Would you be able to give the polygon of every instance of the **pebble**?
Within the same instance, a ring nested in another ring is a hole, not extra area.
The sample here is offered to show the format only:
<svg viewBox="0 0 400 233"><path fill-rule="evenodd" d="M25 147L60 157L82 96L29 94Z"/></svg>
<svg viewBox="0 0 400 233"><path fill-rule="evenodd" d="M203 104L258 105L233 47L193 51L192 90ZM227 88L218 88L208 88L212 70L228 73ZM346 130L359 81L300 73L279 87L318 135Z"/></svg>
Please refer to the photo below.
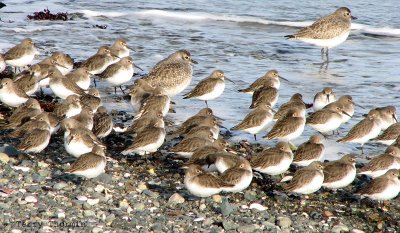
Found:
<svg viewBox="0 0 400 233"><path fill-rule="evenodd" d="M258 203L253 203L248 207L251 209L255 209L259 211L263 211L267 209L266 207Z"/></svg>
<svg viewBox="0 0 400 233"><path fill-rule="evenodd" d="M85 196L80 195L76 197L78 198L77 199L80 201L87 201L88 198Z"/></svg>
<svg viewBox="0 0 400 233"><path fill-rule="evenodd" d="M142 183L141 182L138 186L138 189L142 191L145 190L147 190L147 188L146 184Z"/></svg>
<svg viewBox="0 0 400 233"><path fill-rule="evenodd" d="M129 205L129 204L126 199L123 200L119 202L119 207L124 210L128 209Z"/></svg>
<svg viewBox="0 0 400 233"><path fill-rule="evenodd" d="M57 218L61 219L62 217L64 220L65 216L65 213L64 212L60 212L57 214Z"/></svg>
<svg viewBox="0 0 400 233"><path fill-rule="evenodd" d="M333 216L333 213L327 210L325 210L324 212L323 210L322 216L326 217L330 217Z"/></svg>
<svg viewBox="0 0 400 233"><path fill-rule="evenodd" d="M60 190L68 186L69 185L65 182L60 182L58 183L57 183L52 187L56 190Z"/></svg>
<svg viewBox="0 0 400 233"><path fill-rule="evenodd" d="M95 212L91 210L84 210L83 216L84 215L86 217L88 217L95 216Z"/></svg>
<svg viewBox="0 0 400 233"><path fill-rule="evenodd" d="M278 217L278 226L280 226L282 228L289 228L292 224L292 220L288 217Z"/></svg>
<svg viewBox="0 0 400 233"><path fill-rule="evenodd" d="M94 189L96 192L101 193L103 192L105 188L103 188L105 187L101 185L97 185Z"/></svg>
<svg viewBox="0 0 400 233"><path fill-rule="evenodd" d="M168 201L169 204L180 204L185 202L185 200L180 194L176 193L172 194L174 195L171 195Z"/></svg>
<svg viewBox="0 0 400 233"><path fill-rule="evenodd" d="M229 202L227 198L223 198L222 201L220 208L221 212L221 213L223 216L227 216L231 214L233 211L234 210L232 206Z"/></svg>
<svg viewBox="0 0 400 233"><path fill-rule="evenodd" d="M258 225L252 224L248 224L250 225L244 225L238 228L237 230L238 232L247 233L258 232L260 228Z"/></svg>
<svg viewBox="0 0 400 233"><path fill-rule="evenodd" d="M146 189L146 190L143 191L143 195L144 193L145 195L151 197L152 198L156 198L160 195L158 193L151 191Z"/></svg>
<svg viewBox="0 0 400 233"><path fill-rule="evenodd" d="M224 229L224 230L228 231L231 230L235 230L240 226L234 222L230 220L224 220L222 223L222 225Z"/></svg>
<svg viewBox="0 0 400 233"><path fill-rule="evenodd" d="M249 201L253 201L256 200L257 196L256 192L252 191L246 191L244 194L244 196L245 200Z"/></svg>
<svg viewBox="0 0 400 233"><path fill-rule="evenodd" d="M5 164L9 162L10 161L10 157L6 154L4 153L0 153L0 162L4 163Z"/></svg>
<svg viewBox="0 0 400 233"><path fill-rule="evenodd" d="M205 210L207 206L205 205L207 204L202 203L201 205L200 203L199 210L203 211L201 210Z"/></svg>
<svg viewBox="0 0 400 233"><path fill-rule="evenodd" d="M341 224L334 226L331 231L333 233L340 233L349 232L349 228L345 225Z"/></svg>
<svg viewBox="0 0 400 233"><path fill-rule="evenodd" d="M95 227L92 229L92 233L98 233L103 232L103 229L99 227Z"/></svg>
<svg viewBox="0 0 400 233"><path fill-rule="evenodd" d="M222 203L222 197L220 195L216 194L217 195L213 195L212 198L215 203Z"/></svg>
<svg viewBox="0 0 400 233"><path fill-rule="evenodd" d="M29 203L36 203L38 201L36 197L32 196L26 196L25 199L26 202Z"/></svg>
<svg viewBox="0 0 400 233"><path fill-rule="evenodd" d="M140 211L144 210L145 209L145 205L143 203L139 203L135 205L134 208L135 210Z"/></svg>
<svg viewBox="0 0 400 233"><path fill-rule="evenodd" d="M92 206L98 204L99 203L99 199L96 198L94 199L89 198L87 201L88 204Z"/></svg>

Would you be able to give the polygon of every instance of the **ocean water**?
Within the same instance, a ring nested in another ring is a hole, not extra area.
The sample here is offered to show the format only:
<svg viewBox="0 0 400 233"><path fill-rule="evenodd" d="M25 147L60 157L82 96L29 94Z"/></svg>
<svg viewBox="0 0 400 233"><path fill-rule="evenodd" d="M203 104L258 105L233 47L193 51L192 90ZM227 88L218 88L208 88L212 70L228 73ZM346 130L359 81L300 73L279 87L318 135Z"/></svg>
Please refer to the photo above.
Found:
<svg viewBox="0 0 400 233"><path fill-rule="evenodd" d="M224 126L230 128L241 120L249 111L251 96L236 91L246 86L270 69L277 69L283 77L289 79L290 83L282 81L277 106L287 101L293 94L298 92L302 94L306 102L311 102L315 93L328 86L333 88L337 96L348 94L352 95L355 102L365 108L356 107L354 118L340 128L341 137L372 108L394 104L399 109L400 73L399 65L400 43L400 14L394 9L398 4L396 0L380 1L303 1L295 2L286 0L278 1L183 1L109 1L79 0L31 1L11 0L3 2L8 6L0 10L0 16L4 22L0 22L0 53L27 37L31 37L42 49L40 59L58 50L68 53L77 61L83 60L95 53L100 45L111 44L117 37L124 37L135 50L132 54L136 64L145 70L139 74L147 73L156 62L178 49L188 49L200 64L194 66L193 81L187 91L199 81L216 69L222 69L235 84L227 82L226 89L221 97L208 103L217 115L225 119ZM294 33L301 27L309 25L316 19L332 12L340 6L347 6L358 19L353 21L351 33L347 41L330 51L331 62L328 67L320 67L320 49L304 43L285 40L283 36ZM172 99L177 103L175 109L176 113L169 116L179 123L205 106L204 102L196 100L183 100L181 94ZM325 141L326 150L326 159L334 159L345 153L354 152L359 154L358 145L336 143L337 136ZM73 21L28 21L25 16L47 8L52 12L67 12L73 15ZM114 102L114 96L109 94L113 89L99 84L107 108L130 111L129 103ZM376 144L366 144L365 149L367 156L383 152L386 147ZM245 139L254 142L252 135L233 131L233 137L229 140L238 141ZM306 125L305 133L293 142L298 145L316 132ZM258 142L269 147L276 142L263 140L260 132ZM93 25L107 25L105 30L93 27Z"/></svg>

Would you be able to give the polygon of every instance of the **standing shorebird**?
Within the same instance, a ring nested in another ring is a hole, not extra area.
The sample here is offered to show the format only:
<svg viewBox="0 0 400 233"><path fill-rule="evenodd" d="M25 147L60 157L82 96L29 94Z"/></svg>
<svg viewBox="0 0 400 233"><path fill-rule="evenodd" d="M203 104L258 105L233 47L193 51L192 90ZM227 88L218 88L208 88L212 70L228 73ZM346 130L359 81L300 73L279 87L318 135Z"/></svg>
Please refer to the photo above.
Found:
<svg viewBox="0 0 400 233"><path fill-rule="evenodd" d="M84 90L77 85L73 80L69 79L62 75L60 71L55 67L52 67L49 72L47 76L51 78L50 79L49 84L51 89L56 96L62 99L65 99L72 94L83 95L85 94L85 90Z"/></svg>
<svg viewBox="0 0 400 233"><path fill-rule="evenodd" d="M393 169L400 169L400 149L394 146L390 146L385 150L384 154L379 155L373 158L365 165L361 168L359 169L358 173L360 174L364 174L370 176L374 178L378 177L386 173L388 170Z"/></svg>
<svg viewBox="0 0 400 233"><path fill-rule="evenodd" d="M18 149L23 151L27 153L39 153L45 149L48 145L50 140L50 126L46 124L45 125L41 125L33 130L25 133L21 140L20 144L17 147Z"/></svg>
<svg viewBox="0 0 400 233"><path fill-rule="evenodd" d="M17 67L24 67L30 64L33 60L35 55L39 54L31 38L27 38L23 40L22 39L21 43L8 50L4 55L4 59L5 63L14 67L15 67L15 74L16 72Z"/></svg>
<svg viewBox="0 0 400 233"><path fill-rule="evenodd" d="M257 89L253 92L252 98L252 102L249 108L252 109L260 105L268 105L272 108L276 103L278 101L279 93L278 89L274 87L270 86L270 84L267 84Z"/></svg>
<svg viewBox="0 0 400 233"><path fill-rule="evenodd" d="M234 166L224 171L221 175L221 179L229 184L234 185L234 187L224 188L225 193L226 192L240 192L247 188L251 183L253 176L252 169L250 163L245 159L240 159Z"/></svg>
<svg viewBox="0 0 400 233"><path fill-rule="evenodd" d="M105 172L106 162L106 158L105 153L103 148L99 146L94 146L96 147L93 147L92 151L81 155L73 164L71 164L70 168L66 170L66 173L74 174L79 176L83 176L90 179L90 178L94 178Z"/></svg>
<svg viewBox="0 0 400 233"><path fill-rule="evenodd" d="M349 115L343 114L342 117L342 123L345 123L350 120L354 113L354 105L356 105L350 95L343 95L345 96L341 96L338 100L327 105L323 108L331 108L338 107L348 114ZM358 105L357 105L357 106L362 107Z"/></svg>
<svg viewBox="0 0 400 233"><path fill-rule="evenodd" d="M101 80L105 80L110 86L114 87L115 95L116 93L116 87L119 86L120 90L125 94L124 90L123 90L121 85L130 81L134 73L134 67L138 68L138 69L142 70L141 68L134 64L133 59L130 57L123 57L117 62L107 67L102 73L98 75Z"/></svg>
<svg viewBox="0 0 400 233"><path fill-rule="evenodd" d="M325 151L325 148L322 142L321 143L321 139L318 135L314 135L310 137L308 141L298 146L298 147L294 154L293 163L295 165L304 167L315 161L321 161Z"/></svg>
<svg viewBox="0 0 400 233"><path fill-rule="evenodd" d="M13 107L17 107L23 104L30 98L25 92L15 85L11 79L7 78L1 80L0 85L0 102L3 103L8 106Z"/></svg>
<svg viewBox="0 0 400 233"><path fill-rule="evenodd" d="M93 118L93 128L92 130L95 135L99 138L103 138L107 136L112 132L113 126L112 117L108 114L107 110L104 106L100 106L97 111Z"/></svg>
<svg viewBox="0 0 400 233"><path fill-rule="evenodd" d="M72 80L73 81L81 88L85 90L87 90L88 89L90 85L90 81L91 73L85 68L84 67L80 67L72 72L67 74L65 77ZM61 70L60 72L62 73Z"/></svg>
<svg viewBox="0 0 400 233"><path fill-rule="evenodd" d="M129 56L130 52L130 50L134 50L128 46L126 40L122 38L118 38L110 48L112 54L114 54L120 58L123 58Z"/></svg>
<svg viewBox="0 0 400 233"><path fill-rule="evenodd" d="M65 117L67 118L71 117L80 113L82 109L82 106L80 102L79 96L74 94L69 96L63 101L63 102L55 106L53 113L59 118L63 118Z"/></svg>
<svg viewBox="0 0 400 233"><path fill-rule="evenodd" d="M375 141L386 145L390 145L393 144L400 135L400 122L393 124L386 129L382 134L375 138L371 139L371 141Z"/></svg>
<svg viewBox="0 0 400 233"><path fill-rule="evenodd" d="M382 130L386 130L388 127L397 122L398 122L396 113L396 109L395 106L385 106L387 107L376 108L377 111L379 111L380 117L380 123Z"/></svg>
<svg viewBox="0 0 400 233"><path fill-rule="evenodd" d="M322 91L317 93L314 98L313 105L314 112L320 110L326 106L327 105L335 101L336 99L335 93L333 92L332 88L328 87L327 87L322 90Z"/></svg>
<svg viewBox="0 0 400 233"><path fill-rule="evenodd" d="M280 85L280 79L284 79L282 80L288 81L288 80L279 75L278 71L273 69L274 70L270 70L263 75L263 76L259 78L255 81L247 88L239 90L239 92L240 92L248 94L253 94L255 90L256 90L268 83L269 85L267 86L275 87L273 88L279 89Z"/></svg>
<svg viewBox="0 0 400 233"><path fill-rule="evenodd" d="M355 193L356 195L360 195L363 197L367 197L373 200L380 202L391 199L396 198L400 191L400 182L398 177L400 176L400 170L396 169L391 169L382 176L372 180L372 181Z"/></svg>
<svg viewBox="0 0 400 233"><path fill-rule="evenodd" d="M310 194L315 192L319 190L322 185L324 180L324 176L323 169L324 167L322 163L318 161L314 161L306 167L300 169L296 171L293 177L290 182L283 186L287 192L293 192L303 194Z"/></svg>
<svg viewBox="0 0 400 233"><path fill-rule="evenodd" d="M326 49L326 62L329 62L328 52L329 48L332 48L344 42L347 38L350 32L351 28L351 19L358 19L351 15L351 11L345 7L341 7L333 13L318 20L311 25L302 29L294 35L290 35L284 36L290 40L299 40L308 43L313 44L317 46L322 47L321 52L321 58L324 59L324 49Z"/></svg>
<svg viewBox="0 0 400 233"><path fill-rule="evenodd" d="M55 65L60 71L63 75L65 75L72 71L74 65L74 61L69 55L59 51L55 51L57 52L52 53L51 57L55 62L56 63ZM84 89L86 89L85 87Z"/></svg>
<svg viewBox="0 0 400 233"><path fill-rule="evenodd" d="M114 63L114 59L116 56L112 54L110 48L106 46L101 46L98 50L96 54L90 57L82 63L81 67L85 67L92 75L96 75L101 73L110 65ZM96 87L96 84L95 80L94 78L94 83Z"/></svg>
<svg viewBox="0 0 400 233"><path fill-rule="evenodd" d="M223 92L225 88L225 79L229 81L234 83L233 81L227 78L222 70L215 70L206 78L200 81L194 88L194 89L186 94L185 95L184 99L194 98L202 100L204 100L208 108L208 104L207 101L210 100L214 99L220 96Z"/></svg>
<svg viewBox="0 0 400 233"><path fill-rule="evenodd" d="M293 160L293 154L288 143L284 142L278 142L274 148L269 148L257 154L256 157L252 157L251 162L250 160L251 165L254 170L265 174L272 175L278 175L286 172L289 168Z"/></svg>
<svg viewBox="0 0 400 233"><path fill-rule="evenodd" d="M306 124L310 126L326 137L325 133L332 131L333 131L334 134L334 131L339 128L342 123L342 116L343 114L349 116L351 116L339 107L333 107L335 106L331 107L324 108L313 113L306 119Z"/></svg>
<svg viewBox="0 0 400 233"><path fill-rule="evenodd" d="M160 86L164 88L165 93L171 97L176 95L184 90L190 83L192 79L192 64L197 64L197 62L193 60L189 51L185 50L179 50L158 63L156 65L149 73L144 79L147 83L153 87Z"/></svg>
<svg viewBox="0 0 400 233"><path fill-rule="evenodd" d="M327 188L334 189L338 189L343 188L352 183L356 176L356 166L355 168L356 160L356 156L349 154L344 156L340 159L335 161L327 162L329 163L324 163L324 182L322 186Z"/></svg>
<svg viewBox="0 0 400 233"><path fill-rule="evenodd" d="M14 129L19 126L30 120L34 117L38 115L42 112L42 110L39 103L36 99L31 98L24 103L26 104L21 105L13 111L11 115L6 119L1 119L0 122L0 129Z"/></svg>
<svg viewBox="0 0 400 233"><path fill-rule="evenodd" d="M379 117L379 112L376 110L372 110L368 113L367 117L358 123L349 131L345 137L338 140L336 141L339 142L347 142L360 143L361 145L361 149L363 155L363 149L363 145L371 139L377 137L381 131L381 129Z"/></svg>
<svg viewBox="0 0 400 233"><path fill-rule="evenodd" d="M262 137L270 140L273 139L277 139L290 142L291 140L296 138L300 136L303 132L304 130L305 122L304 115L302 115L302 111L299 109L296 108L289 110L285 116L279 119L273 127L266 136Z"/></svg>
<svg viewBox="0 0 400 233"><path fill-rule="evenodd" d="M270 106L263 105L259 105L259 106L245 116L245 117L240 123L230 129L233 130L241 130L249 133L254 135L254 140L257 140L256 134L260 132L269 126L272 121L273 115L273 114L272 110Z"/></svg>
<svg viewBox="0 0 400 233"><path fill-rule="evenodd" d="M207 197L218 193L224 190L224 188L234 187L234 185L228 183L223 180L219 177L212 174L213 173L208 173L202 170L201 166L197 165L191 165L186 169L185 174L184 183L187 190L192 194L199 197Z"/></svg>
<svg viewBox="0 0 400 233"><path fill-rule="evenodd" d="M38 89L39 87L39 80L41 73L41 69L39 65L35 64L30 67L29 70L19 73L23 75L18 77L18 79L14 78L14 84L19 88L22 90L29 96L33 95Z"/></svg>
<svg viewBox="0 0 400 233"><path fill-rule="evenodd" d="M303 98L301 94L299 93L295 93L288 102L285 103L280 106L278 110L275 114L274 117L274 121L275 121L286 115L289 110L295 108L302 110L303 114L301 115L305 116L306 106L302 98Z"/></svg>

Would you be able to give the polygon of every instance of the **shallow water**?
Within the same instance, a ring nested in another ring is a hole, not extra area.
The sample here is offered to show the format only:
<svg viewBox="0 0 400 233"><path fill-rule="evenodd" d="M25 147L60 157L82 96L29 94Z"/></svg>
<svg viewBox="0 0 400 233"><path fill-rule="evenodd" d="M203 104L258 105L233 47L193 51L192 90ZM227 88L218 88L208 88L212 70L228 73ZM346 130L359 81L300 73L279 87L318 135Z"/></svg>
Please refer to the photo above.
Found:
<svg viewBox="0 0 400 233"><path fill-rule="evenodd" d="M332 87L338 96L351 94L355 102L366 109L357 108L354 117L340 129L341 137L373 107L392 105L398 106L400 85L398 68L400 49L400 18L394 7L398 2L393 0L377 3L373 1L354 2L334 1L319 3L312 1L291 2L287 0L274 2L254 1L220 1L213 3L205 1L124 1L117 3L113 1L21 1L3 1L8 5L0 11L0 16L5 22L1 24L0 51L4 51L25 37L31 37L42 48L40 59L54 51L61 50L71 55L77 61L82 60L95 53L99 45L112 44L117 37L125 37L136 51L132 55L137 65L144 69L146 74L158 60L179 49L186 48L199 63L194 68L193 81L189 89L215 69L222 69L236 84L227 83L225 91L221 97L213 101L209 101L209 106L221 117L225 119L224 125L229 128L236 124L248 113L251 96L235 91L246 86L270 69L276 69L291 82L282 82L277 107L286 101L296 92L302 93L306 102L311 102L315 93L327 86ZM346 42L330 51L331 62L326 70L320 66L320 49L300 42L286 41L283 36L295 32L300 27L308 25L317 18L330 13L338 7L345 5L352 10L352 14L359 18L352 25L352 31ZM205 106L204 102L193 100L184 100L179 96L174 97L176 114L170 114L178 123ZM46 7L54 14L59 11L73 13L74 20L64 22L28 21L25 16ZM350 152L360 153L355 144L339 144L332 138L325 142L327 159L337 158L339 154ZM108 95L105 99L106 105L109 109L131 110L128 103L115 103ZM366 155L384 152L385 146L369 143L365 148ZM244 139L253 141L253 136L239 132L233 132L232 141ZM294 141L297 145L306 140L314 131L307 126L303 136ZM101 84L101 93L105 96L113 90ZM276 142L259 139L259 143L269 146ZM106 30L94 28L95 24L108 26Z"/></svg>

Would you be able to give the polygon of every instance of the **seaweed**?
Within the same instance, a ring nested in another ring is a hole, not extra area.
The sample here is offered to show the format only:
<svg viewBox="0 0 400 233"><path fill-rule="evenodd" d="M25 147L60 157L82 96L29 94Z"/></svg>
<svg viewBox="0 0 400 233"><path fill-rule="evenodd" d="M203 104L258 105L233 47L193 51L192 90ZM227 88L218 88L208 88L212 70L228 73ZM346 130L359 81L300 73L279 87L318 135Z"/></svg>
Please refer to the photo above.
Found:
<svg viewBox="0 0 400 233"><path fill-rule="evenodd" d="M70 18L68 18L68 13L66 12L59 12L55 14L51 13L49 9L47 8L42 11L38 12L34 12L34 14L33 15L29 15L26 17L30 20L59 20L66 21Z"/></svg>

